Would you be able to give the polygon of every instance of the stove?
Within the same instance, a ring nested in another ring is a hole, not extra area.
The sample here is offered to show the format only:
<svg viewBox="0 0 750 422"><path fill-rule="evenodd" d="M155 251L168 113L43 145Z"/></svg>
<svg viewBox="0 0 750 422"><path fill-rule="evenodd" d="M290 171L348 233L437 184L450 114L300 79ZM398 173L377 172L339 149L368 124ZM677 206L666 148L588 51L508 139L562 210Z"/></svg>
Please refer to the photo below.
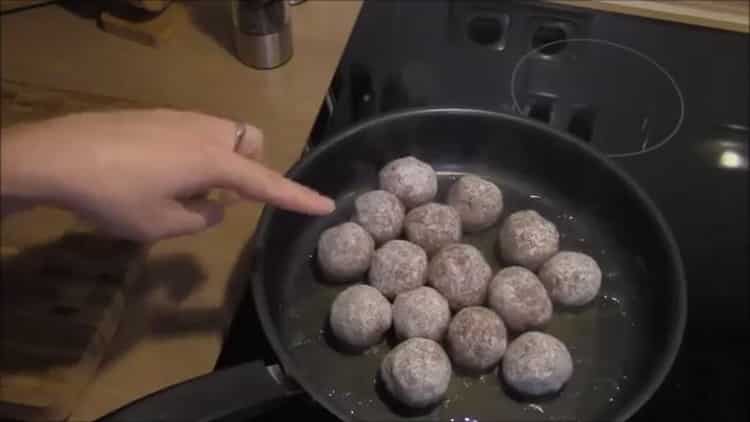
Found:
<svg viewBox="0 0 750 422"><path fill-rule="evenodd" d="M464 106L525 115L576 135L611 157L642 185L666 217L678 242L686 268L688 283L688 322L683 344L673 369L659 391L633 419L646 421L667 415L673 420L747 420L748 296L748 35L547 3L455 1L365 2L314 126L306 151L312 150L331 135L367 118L402 108L421 106ZM223 367L258 358L274 363L274 358L257 320L248 294L236 316L216 367ZM262 418L279 421L297 414L329 420L333 418L308 398L302 398Z"/></svg>

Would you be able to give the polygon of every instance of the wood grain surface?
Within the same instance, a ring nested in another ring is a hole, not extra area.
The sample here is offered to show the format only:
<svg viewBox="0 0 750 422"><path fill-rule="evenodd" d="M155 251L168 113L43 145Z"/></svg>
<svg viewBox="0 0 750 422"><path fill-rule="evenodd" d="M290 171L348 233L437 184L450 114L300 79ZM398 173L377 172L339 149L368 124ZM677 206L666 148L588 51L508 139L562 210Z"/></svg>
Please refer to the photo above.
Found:
<svg viewBox="0 0 750 422"><path fill-rule="evenodd" d="M624 0L551 0L555 2L574 6L634 15L726 30L746 33L750 32L749 16L750 12L750 3L746 0L694 1L680 0L658 1Z"/></svg>

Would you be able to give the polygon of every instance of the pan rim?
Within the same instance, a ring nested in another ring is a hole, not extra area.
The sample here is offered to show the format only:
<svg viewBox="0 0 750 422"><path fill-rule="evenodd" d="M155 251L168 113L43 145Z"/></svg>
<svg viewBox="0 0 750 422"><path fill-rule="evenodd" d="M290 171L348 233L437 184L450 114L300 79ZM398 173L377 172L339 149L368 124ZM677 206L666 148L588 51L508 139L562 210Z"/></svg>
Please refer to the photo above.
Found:
<svg viewBox="0 0 750 422"><path fill-rule="evenodd" d="M321 144L299 160L287 171L286 176L293 179L317 157L345 142L353 142L353 135L374 126L416 115L439 115L452 114L474 115L503 120L509 124L528 127L546 136L571 144L581 152L596 160L625 185L645 207L647 213L654 221L659 229L659 236L668 250L670 266L678 284L677 309L671 322L675 327L668 341L666 350L659 359L654 373L649 382L622 409L615 421L628 420L649 400L663 383L673 366L681 346L687 321L687 285L682 258L676 240L668 223L654 202L637 182L610 158L574 136L523 116L468 107L439 107L406 108L382 114L353 125L324 139ZM333 405L322 392L317 390L309 380L296 377L301 371L282 342L270 314L263 277L263 252L254 256L250 279L253 301L265 335L272 347L281 367L317 402L342 421L351 417ZM272 217L281 209L265 205L250 246L252 251L265 251L263 243L269 229Z"/></svg>

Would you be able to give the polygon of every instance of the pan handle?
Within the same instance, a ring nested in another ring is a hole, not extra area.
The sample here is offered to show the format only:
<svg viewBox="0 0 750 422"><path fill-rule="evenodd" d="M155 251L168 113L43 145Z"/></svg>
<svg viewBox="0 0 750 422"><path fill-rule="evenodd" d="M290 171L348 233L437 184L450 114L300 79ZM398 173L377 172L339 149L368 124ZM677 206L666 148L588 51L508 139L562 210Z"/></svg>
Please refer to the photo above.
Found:
<svg viewBox="0 0 750 422"><path fill-rule="evenodd" d="M153 393L112 412L98 420L98 422L161 422L194 421L199 422L237 420L247 420L282 403L288 398L303 391L284 379L278 370L274 374L273 367L266 367L262 361L254 361L203 375Z"/></svg>

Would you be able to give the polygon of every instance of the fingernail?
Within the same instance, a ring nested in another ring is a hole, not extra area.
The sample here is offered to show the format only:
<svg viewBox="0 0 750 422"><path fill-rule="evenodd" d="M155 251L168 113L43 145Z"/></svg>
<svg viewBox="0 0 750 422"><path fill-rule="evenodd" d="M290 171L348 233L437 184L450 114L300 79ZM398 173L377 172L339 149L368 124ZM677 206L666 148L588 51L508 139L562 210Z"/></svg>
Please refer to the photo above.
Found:
<svg viewBox="0 0 750 422"><path fill-rule="evenodd" d="M336 209L336 205L334 201L330 198L321 195L322 200L321 202L322 206L321 209L324 213L328 214L332 212Z"/></svg>

